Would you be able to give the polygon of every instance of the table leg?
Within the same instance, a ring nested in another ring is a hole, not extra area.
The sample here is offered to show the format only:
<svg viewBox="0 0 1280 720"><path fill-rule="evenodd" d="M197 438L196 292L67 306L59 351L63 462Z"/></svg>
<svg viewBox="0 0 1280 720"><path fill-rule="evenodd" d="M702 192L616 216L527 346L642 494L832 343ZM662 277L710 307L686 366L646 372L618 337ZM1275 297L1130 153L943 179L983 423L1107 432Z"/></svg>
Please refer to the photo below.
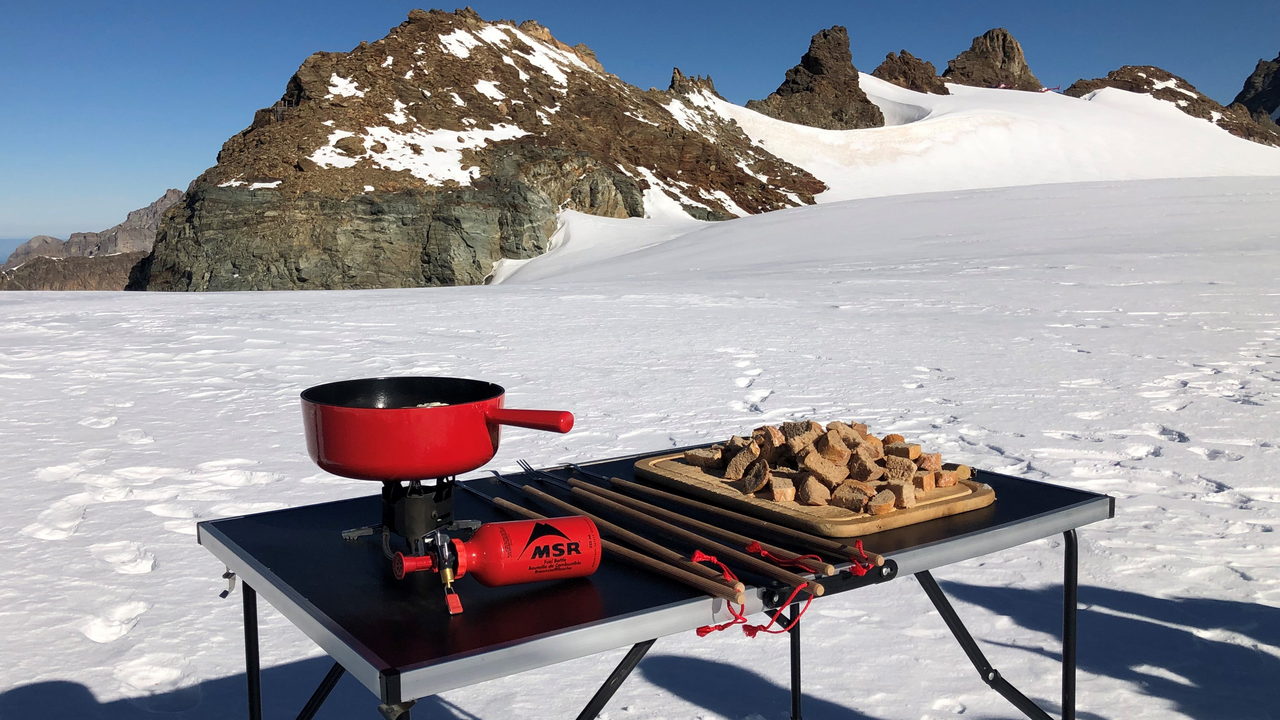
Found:
<svg viewBox="0 0 1280 720"><path fill-rule="evenodd" d="M242 581L247 688L248 696L248 714L250 720L262 720L259 650L256 593L247 583Z"/></svg>
<svg viewBox="0 0 1280 720"><path fill-rule="evenodd" d="M916 576L921 585L983 680L1029 718L1033 720L1054 720L1051 717L1000 675L999 671L992 667L936 582L928 571L920 571Z"/></svg>
<svg viewBox="0 0 1280 720"><path fill-rule="evenodd" d="M797 601L790 606L790 630L791 682L791 720L802 720L801 651L801 642L799 616L800 612L800 605Z"/></svg>
<svg viewBox="0 0 1280 720"><path fill-rule="evenodd" d="M578 716L576 720L594 720L629 675L656 641L650 640L635 644L619 664L612 672L605 682Z"/></svg>
<svg viewBox="0 0 1280 720"><path fill-rule="evenodd" d="M324 702L342 676L345 670L341 664L335 662L300 713L296 720L311 720Z"/></svg>
<svg viewBox="0 0 1280 720"><path fill-rule="evenodd" d="M1064 531L1064 599L1062 670L1062 720L1075 720L1076 680L1077 618L1078 596L1078 543L1076 530Z"/></svg>

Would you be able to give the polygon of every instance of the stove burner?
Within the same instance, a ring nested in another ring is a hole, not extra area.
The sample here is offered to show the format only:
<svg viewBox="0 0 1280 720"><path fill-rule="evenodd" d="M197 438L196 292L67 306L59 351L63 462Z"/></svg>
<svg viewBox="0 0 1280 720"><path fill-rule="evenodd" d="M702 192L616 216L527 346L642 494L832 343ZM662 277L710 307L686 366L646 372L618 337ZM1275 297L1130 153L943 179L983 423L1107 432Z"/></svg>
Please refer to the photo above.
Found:
<svg viewBox="0 0 1280 720"><path fill-rule="evenodd" d="M382 506L380 524L344 531L341 536L348 541L377 533L381 535L384 554L393 559L395 552L391 547L392 536L400 538L407 547L407 555L420 556L428 554L438 545L448 545L447 531L473 530L479 526L479 521L455 521L453 515L453 492L456 478L449 477L426 481L410 481L407 485L393 481L384 481L381 494Z"/></svg>

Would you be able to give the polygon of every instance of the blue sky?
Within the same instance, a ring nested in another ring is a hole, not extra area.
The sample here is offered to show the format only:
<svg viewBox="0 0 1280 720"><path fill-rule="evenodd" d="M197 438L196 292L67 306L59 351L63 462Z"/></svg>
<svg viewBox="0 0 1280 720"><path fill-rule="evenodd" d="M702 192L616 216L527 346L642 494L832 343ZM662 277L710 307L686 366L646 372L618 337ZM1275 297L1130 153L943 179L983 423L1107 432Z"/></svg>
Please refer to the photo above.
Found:
<svg viewBox="0 0 1280 720"><path fill-rule="evenodd" d="M105 229L173 187L182 188L213 163L223 141L250 124L254 110L274 103L297 66L313 51L347 51L363 40L374 41L403 20L415 2L308 0L248 2L5 2L0 37L0 239ZM1260 57L1274 58L1280 50L1280 4L1273 2L1136 1L1132 2L825 2L641 2L471 0L484 18L538 19L567 44L588 43L607 69L637 86L666 88L673 65L690 74L711 74L724 97L739 103L769 94L807 47L811 34L834 23L848 26L855 66L869 73L889 51L906 49L942 68L977 35L993 27L1008 27L1022 43L1033 71L1047 86L1066 85L1081 77L1096 77L1125 64L1153 64L1180 75L1217 101L1230 102Z"/></svg>

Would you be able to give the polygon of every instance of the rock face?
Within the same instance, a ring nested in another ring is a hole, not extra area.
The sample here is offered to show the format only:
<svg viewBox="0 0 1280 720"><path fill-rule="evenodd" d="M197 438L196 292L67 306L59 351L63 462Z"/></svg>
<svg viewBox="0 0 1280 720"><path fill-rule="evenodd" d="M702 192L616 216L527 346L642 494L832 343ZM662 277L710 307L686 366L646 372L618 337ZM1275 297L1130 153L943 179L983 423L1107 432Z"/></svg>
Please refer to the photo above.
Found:
<svg viewBox="0 0 1280 720"><path fill-rule="evenodd" d="M977 87L990 88L1003 87L1020 90L1037 91L1043 87L1027 65L1021 45L1005 28L995 28L974 39L970 49L965 51L949 62L942 78L949 82Z"/></svg>
<svg viewBox="0 0 1280 720"><path fill-rule="evenodd" d="M1242 90L1235 98L1233 104L1241 104L1265 127L1275 125L1280 118L1280 55L1275 60L1269 61L1260 58L1254 71L1246 81Z"/></svg>
<svg viewBox="0 0 1280 720"><path fill-rule="evenodd" d="M842 130L878 127L885 125L881 110L869 100L859 84L859 75L852 62L847 31L843 26L833 26L814 35L807 53L802 56L800 64L787 71L785 80L776 91L763 100L753 100L745 104L748 108L784 121L825 129Z"/></svg>
<svg viewBox="0 0 1280 720"><path fill-rule="evenodd" d="M1276 146L1280 144L1280 129L1267 128L1255 119L1245 105L1236 102L1226 108L1201 93L1186 80L1158 67L1150 66L1125 66L1109 73L1105 78L1077 81L1064 91L1065 96L1080 97L1105 87L1117 88L1131 92L1148 94L1173 104L1188 115L1208 121L1239 137L1264 144Z"/></svg>
<svg viewBox="0 0 1280 720"><path fill-rule="evenodd" d="M118 291L126 289L131 273L149 254L139 251L90 257L76 256L57 258L36 256L14 269L0 272L0 290L61 290Z"/></svg>
<svg viewBox="0 0 1280 720"><path fill-rule="evenodd" d="M915 57L903 49L900 54L889 53L884 62L872 72L873 76L904 88L919 92L946 95L951 94L942 79L938 77L935 66L931 63Z"/></svg>
<svg viewBox="0 0 1280 720"><path fill-rule="evenodd" d="M810 203L825 187L819 180L754 145L731 121L714 111L719 99L709 78L688 78L676 71L670 91L642 91L605 72L588 47L563 45L538 23L486 22L468 8L455 13L414 11L384 38L343 53L317 53L304 61L275 107L257 111L251 126L224 143L216 164L192 183L183 201L164 216L153 252L130 287L165 290L331 289L475 284L483 281L498 260L531 258L545 251L560 209L612 217L635 217L660 207L681 207L696 218L719 219Z"/></svg>
<svg viewBox="0 0 1280 720"><path fill-rule="evenodd" d="M56 258L73 257L93 257L118 253L149 252L152 248L159 224L160 216L182 197L181 190L170 189L160 198L146 207L129 212L124 222L101 232L73 233L67 241L43 235L34 237L14 250L0 270L10 270L36 257Z"/></svg>

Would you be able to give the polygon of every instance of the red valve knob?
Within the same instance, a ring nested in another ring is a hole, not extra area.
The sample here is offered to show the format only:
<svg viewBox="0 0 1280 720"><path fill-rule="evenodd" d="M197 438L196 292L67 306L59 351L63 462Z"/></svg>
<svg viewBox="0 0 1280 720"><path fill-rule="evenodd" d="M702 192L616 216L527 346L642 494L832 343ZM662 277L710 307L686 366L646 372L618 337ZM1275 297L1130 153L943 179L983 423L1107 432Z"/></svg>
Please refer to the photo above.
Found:
<svg viewBox="0 0 1280 720"><path fill-rule="evenodd" d="M417 556L406 556L401 553L397 552L392 563L392 567L395 577L402 580L409 573L435 570L435 559L433 555Z"/></svg>

